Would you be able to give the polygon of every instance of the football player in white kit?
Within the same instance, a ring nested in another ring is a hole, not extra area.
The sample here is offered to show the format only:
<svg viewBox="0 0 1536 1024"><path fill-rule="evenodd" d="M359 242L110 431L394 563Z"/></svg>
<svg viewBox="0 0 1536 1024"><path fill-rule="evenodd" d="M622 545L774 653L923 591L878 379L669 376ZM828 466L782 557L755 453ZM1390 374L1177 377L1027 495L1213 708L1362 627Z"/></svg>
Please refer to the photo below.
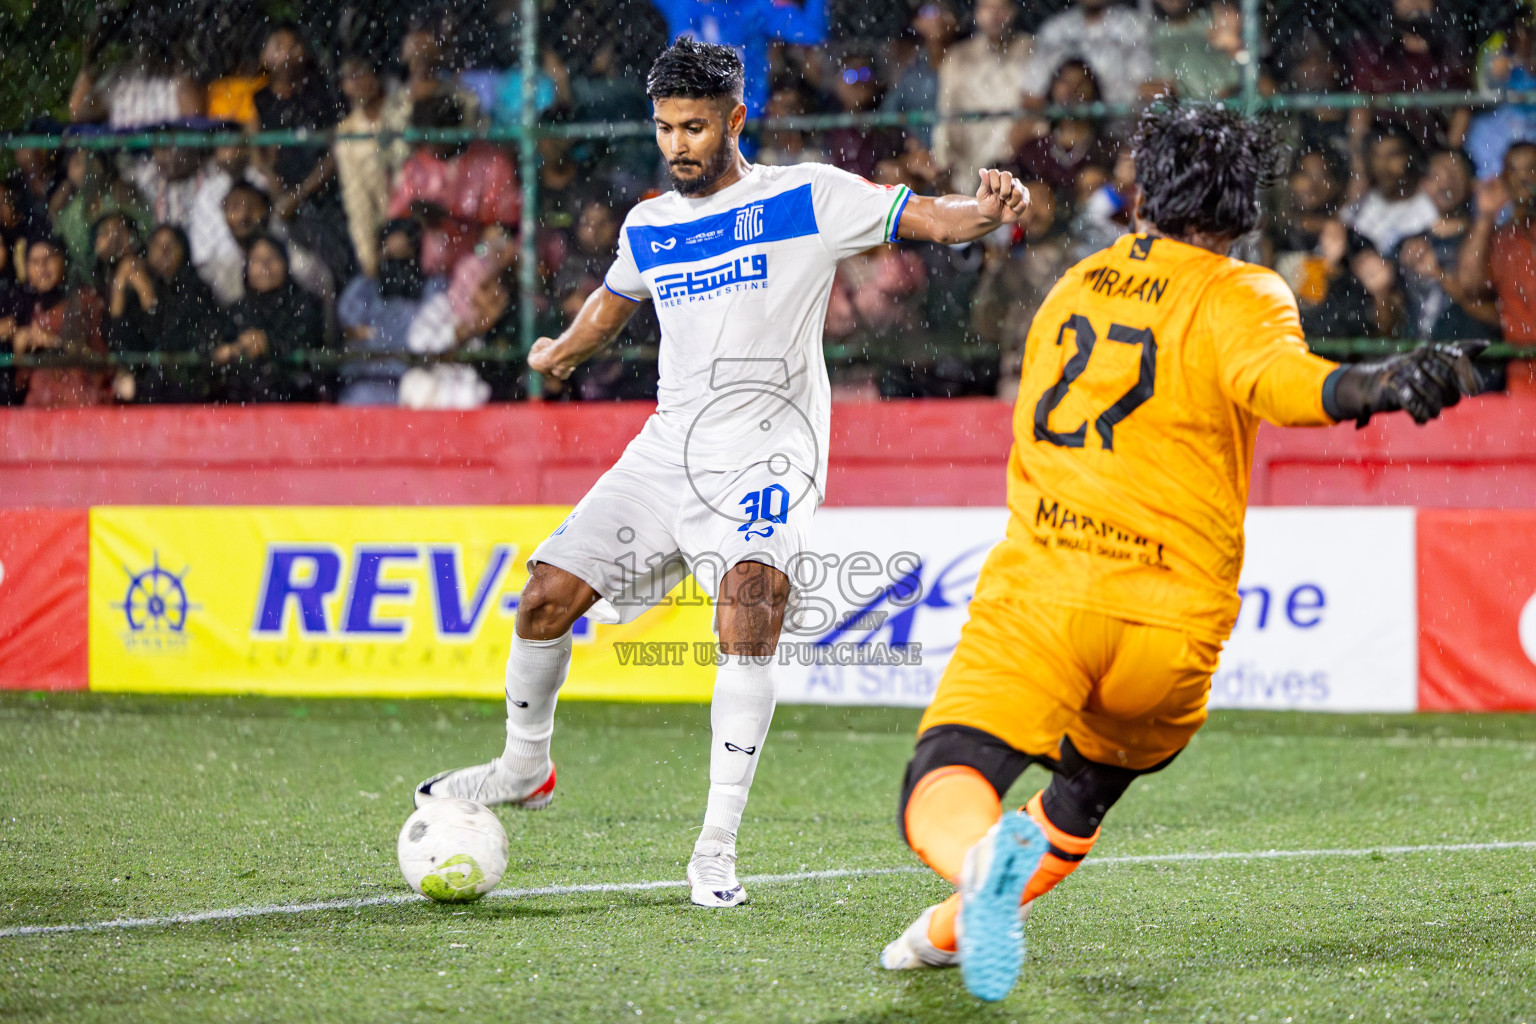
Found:
<svg viewBox="0 0 1536 1024"><path fill-rule="evenodd" d="M729 908L747 900L735 871L735 840L775 705L773 659L789 599L794 561L806 548L811 519L825 489L831 394L822 351L823 324L838 260L897 238L951 244L972 241L1022 216L1028 194L1005 173L984 169L976 196L923 197L822 164L770 167L749 164L737 147L745 119L742 63L732 49L682 38L657 59L647 79L657 141L670 172L674 191L638 204L625 220L616 257L604 282L558 339L540 338L528 355L531 369L562 380L616 336L642 301L654 301L662 329L658 407L635 439L556 531L530 554L506 671L507 737L504 753L487 764L440 773L417 786L416 803L445 796L541 809L553 795L556 778L550 752L556 697L569 665L574 622L584 614L599 622L628 622L662 599L688 572L715 601L720 656L713 693L710 783L704 824L686 872L694 904Z"/></svg>

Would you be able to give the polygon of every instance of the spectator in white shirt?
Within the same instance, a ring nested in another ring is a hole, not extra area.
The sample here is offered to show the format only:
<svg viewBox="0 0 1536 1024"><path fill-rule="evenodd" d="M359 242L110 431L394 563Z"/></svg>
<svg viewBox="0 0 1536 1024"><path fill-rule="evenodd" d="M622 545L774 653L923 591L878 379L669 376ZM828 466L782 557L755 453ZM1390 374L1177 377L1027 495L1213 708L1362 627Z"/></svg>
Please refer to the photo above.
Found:
<svg viewBox="0 0 1536 1024"><path fill-rule="evenodd" d="M70 120L76 123L105 123L118 130L142 129L203 114L205 101L204 92L187 69L184 49L169 40L144 37L130 41L124 60L103 68L95 67L88 61L76 77L69 100Z"/></svg>
<svg viewBox="0 0 1536 1024"><path fill-rule="evenodd" d="M398 165L393 160L395 149L376 139L354 139L335 142L335 163L351 242L364 277L377 273L379 257L379 232L386 220L388 203ZM365 58L352 56L341 63L341 90L350 103L350 113L338 124L338 135L361 135L406 127L406 123L392 124L385 120L386 92L383 81Z"/></svg>
<svg viewBox="0 0 1536 1024"><path fill-rule="evenodd" d="M169 224L185 229L189 226L196 198L204 181L203 150L186 147L155 147L151 160L140 160L129 167L127 176L137 188L156 224Z"/></svg>
<svg viewBox="0 0 1536 1024"><path fill-rule="evenodd" d="M232 234L225 217L224 200L237 180L251 185L264 195L268 193L266 177L250 162L249 150L243 146L217 147L194 198L186 227L189 240L191 262L222 305L238 300L242 289L244 253Z"/></svg>
<svg viewBox="0 0 1536 1024"><path fill-rule="evenodd" d="M1131 103L1137 100L1143 84L1152 79L1154 72L1150 42L1150 24L1143 14L1133 9L1111 5L1111 0L1079 0L1076 4L1046 20L1036 33L1033 57L1025 80L1024 91L1032 97L1044 96L1056 69L1069 59L1080 59L1090 67L1099 82L1106 101L1113 104Z"/></svg>
<svg viewBox="0 0 1536 1024"><path fill-rule="evenodd" d="M194 259L199 276L208 284L221 304L228 305L244 297L247 250L252 241L264 234L271 221L271 202L267 193L247 180L237 180L228 187L222 203L224 230L221 236L212 223L199 224L206 236ZM303 289L331 304L336 295L334 279L327 267L310 252L290 242L287 247L289 277Z"/></svg>
<svg viewBox="0 0 1536 1024"><path fill-rule="evenodd" d="M1424 152L1414 137L1405 127L1388 123L1370 143L1366 162L1371 188L1343 210L1342 219L1346 225L1370 241L1374 248L1385 257L1393 258L1399 244L1405 239L1428 231L1440 217L1432 197L1420 189L1424 166Z"/></svg>
<svg viewBox="0 0 1536 1024"><path fill-rule="evenodd" d="M444 355L483 348L485 336L508 310L516 293L516 266L514 262L481 281L475 290L468 311L456 312L449 292L440 291L425 298L409 329L408 344L412 353ZM462 409L478 407L490 399L491 388L470 364L458 362L442 362L424 367L415 367L406 372L399 384L399 404L416 409Z"/></svg>
<svg viewBox="0 0 1536 1024"><path fill-rule="evenodd" d="M970 38L950 48L938 70L938 109L941 114L986 111L1010 111L1018 108L1030 52L1030 37L1013 32L1016 9L1012 0L978 0L974 15L976 30ZM950 171L953 190L964 194L977 188L979 169L1005 159L1012 151L1010 136L1014 121L1006 117L988 120L942 123L934 130L934 160Z"/></svg>

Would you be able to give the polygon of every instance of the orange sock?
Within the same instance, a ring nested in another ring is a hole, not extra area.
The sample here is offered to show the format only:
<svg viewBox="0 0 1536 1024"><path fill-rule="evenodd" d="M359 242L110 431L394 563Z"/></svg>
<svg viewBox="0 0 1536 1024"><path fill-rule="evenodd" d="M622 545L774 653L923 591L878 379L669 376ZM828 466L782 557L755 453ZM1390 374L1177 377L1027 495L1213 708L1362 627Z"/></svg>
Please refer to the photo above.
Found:
<svg viewBox="0 0 1536 1024"><path fill-rule="evenodd" d="M957 882L965 854L999 819L1002 807L997 793L979 772L967 766L949 766L931 771L919 781L908 801L904 819L908 842L921 859L939 874L953 883ZM938 948L951 951L955 949L954 921L959 903L957 895L937 907L929 927L929 938Z"/></svg>
<svg viewBox="0 0 1536 1024"><path fill-rule="evenodd" d="M908 844L927 865L952 883L957 883L965 854L1001 817L1001 804L996 791L976 769L966 766L946 766L927 773L916 785L907 803L904 820Z"/></svg>
<svg viewBox="0 0 1536 1024"><path fill-rule="evenodd" d="M1052 824L1043 812L1042 791L1032 798L1023 810L1041 826L1051 847L1026 885L1021 901L1026 903L1047 892L1076 869L1082 859L1091 849L1099 835L1098 829L1091 838L1072 836ZM961 902L956 893L937 907L929 923L928 938L939 949L953 951L957 948L955 922Z"/></svg>
<svg viewBox="0 0 1536 1024"><path fill-rule="evenodd" d="M921 859L942 876L957 884L965 853L998 821L1002 807L994 789L977 770L966 766L951 766L931 771L920 780L909 799L904 818L908 842ZM1043 811L1043 789L1022 808L1041 828L1051 846L1027 884L1021 900L1026 903L1048 892L1075 870L1096 843L1099 831L1088 837L1073 836L1054 825ZM952 951L957 947L954 926L959 907L958 893L938 906L930 920L928 936L937 948Z"/></svg>
<svg viewBox="0 0 1536 1024"><path fill-rule="evenodd" d="M935 947L943 951L954 952L958 947L955 924L960 904L959 893L955 893L935 909L928 928L928 937Z"/></svg>
<svg viewBox="0 0 1536 1024"><path fill-rule="evenodd" d="M1050 822L1043 809L1043 789L1029 801L1023 810L1040 826L1050 844L1050 848L1027 884L1022 899L1026 903L1047 892L1076 869L1083 858L1092 848L1100 833L1097 829L1091 837L1073 836L1063 831Z"/></svg>

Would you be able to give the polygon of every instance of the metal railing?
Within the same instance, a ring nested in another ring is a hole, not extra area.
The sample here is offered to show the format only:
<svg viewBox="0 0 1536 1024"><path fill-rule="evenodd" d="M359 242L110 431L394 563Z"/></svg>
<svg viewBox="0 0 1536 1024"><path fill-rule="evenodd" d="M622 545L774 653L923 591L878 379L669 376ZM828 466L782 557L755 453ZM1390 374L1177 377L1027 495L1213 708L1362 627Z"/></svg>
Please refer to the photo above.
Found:
<svg viewBox="0 0 1536 1024"><path fill-rule="evenodd" d="M144 150L166 147L193 148L290 146L328 148L341 141L365 141L421 143L518 142L548 138L608 141L651 136L655 128L647 121L595 121L532 125L502 124L457 128L383 130L369 133L300 129L248 132L234 129L113 131L67 129L60 134L0 133L0 150L45 149ZM930 111L806 114L748 120L746 133L778 130L816 132L840 128L905 128L1026 118L1101 120L1134 116L1144 104L1095 102L1069 105L1052 104L944 114ZM1394 93L1291 93L1262 96L1256 101L1259 113L1365 109L1382 110L1475 108L1506 104L1536 105L1536 90L1483 89L1477 90ZM1222 101L1233 107L1247 104L1241 95Z"/></svg>

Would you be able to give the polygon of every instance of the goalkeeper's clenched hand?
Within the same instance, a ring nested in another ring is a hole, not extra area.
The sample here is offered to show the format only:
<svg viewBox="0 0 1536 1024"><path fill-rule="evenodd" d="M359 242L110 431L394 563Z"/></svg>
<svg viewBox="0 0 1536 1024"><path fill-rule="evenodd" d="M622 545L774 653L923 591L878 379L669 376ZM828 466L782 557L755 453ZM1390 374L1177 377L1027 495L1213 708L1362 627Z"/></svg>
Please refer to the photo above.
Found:
<svg viewBox="0 0 1536 1024"><path fill-rule="evenodd" d="M1487 344L1480 342L1425 344L1410 352L1380 362L1339 367L1324 386L1324 409L1335 420L1355 419L1357 427L1364 427L1375 413L1405 410L1420 426L1438 416L1444 408L1456 405L1463 395L1472 396L1479 391L1472 360Z"/></svg>

